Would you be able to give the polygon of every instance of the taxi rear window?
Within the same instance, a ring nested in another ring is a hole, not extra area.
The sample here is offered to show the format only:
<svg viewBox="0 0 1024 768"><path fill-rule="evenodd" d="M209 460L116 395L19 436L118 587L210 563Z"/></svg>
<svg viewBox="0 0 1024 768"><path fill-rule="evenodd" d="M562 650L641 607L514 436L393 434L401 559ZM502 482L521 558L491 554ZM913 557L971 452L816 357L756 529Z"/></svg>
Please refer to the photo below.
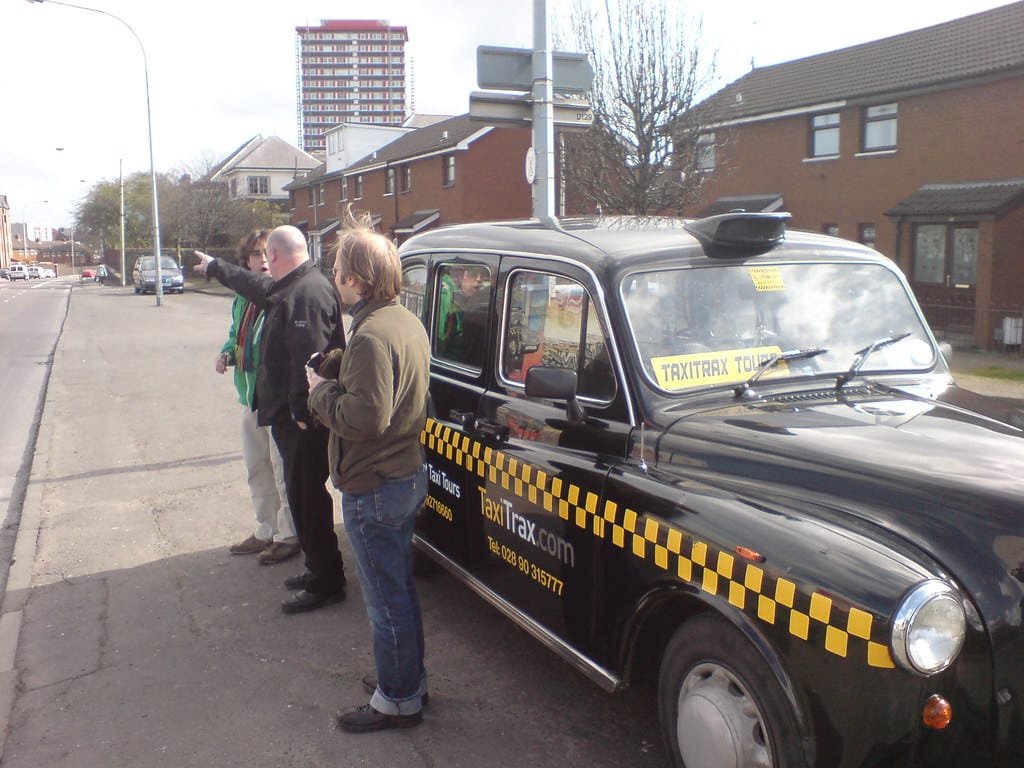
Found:
<svg viewBox="0 0 1024 768"><path fill-rule="evenodd" d="M436 322L433 337L434 355L441 360L478 371L482 370L487 344L487 323L492 275L488 265L476 263L441 264L437 270Z"/></svg>

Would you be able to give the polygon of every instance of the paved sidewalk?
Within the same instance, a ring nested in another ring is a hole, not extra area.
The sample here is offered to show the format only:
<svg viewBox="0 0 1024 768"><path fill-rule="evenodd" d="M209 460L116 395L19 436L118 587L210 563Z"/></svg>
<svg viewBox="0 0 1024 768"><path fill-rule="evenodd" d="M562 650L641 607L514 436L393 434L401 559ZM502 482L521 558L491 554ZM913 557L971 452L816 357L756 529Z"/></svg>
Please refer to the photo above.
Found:
<svg viewBox="0 0 1024 768"><path fill-rule="evenodd" d="M951 366L956 380L961 387L987 395L1024 399L1024 357L1008 354L980 351L954 351ZM988 376L980 376L976 373L994 368L1021 373L1023 378L1013 380Z"/></svg>

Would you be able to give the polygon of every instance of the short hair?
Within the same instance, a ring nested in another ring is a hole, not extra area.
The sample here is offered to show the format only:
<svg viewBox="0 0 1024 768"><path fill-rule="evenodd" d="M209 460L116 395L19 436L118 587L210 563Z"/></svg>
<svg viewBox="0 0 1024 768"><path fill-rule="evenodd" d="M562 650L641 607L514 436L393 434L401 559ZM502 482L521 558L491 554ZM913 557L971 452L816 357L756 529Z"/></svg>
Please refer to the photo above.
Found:
<svg viewBox="0 0 1024 768"><path fill-rule="evenodd" d="M357 220L349 215L350 223L338 236L335 246L335 268L341 280L353 275L366 286L365 297L375 301L388 301L400 295L402 277L400 261L396 245L389 238L372 230L366 220Z"/></svg>
<svg viewBox="0 0 1024 768"><path fill-rule="evenodd" d="M238 244L237 251L240 265L248 269L248 263L247 261L249 253L254 250L257 244L262 240L265 244L269 237L270 230L265 228L251 230L247 235L241 238Z"/></svg>

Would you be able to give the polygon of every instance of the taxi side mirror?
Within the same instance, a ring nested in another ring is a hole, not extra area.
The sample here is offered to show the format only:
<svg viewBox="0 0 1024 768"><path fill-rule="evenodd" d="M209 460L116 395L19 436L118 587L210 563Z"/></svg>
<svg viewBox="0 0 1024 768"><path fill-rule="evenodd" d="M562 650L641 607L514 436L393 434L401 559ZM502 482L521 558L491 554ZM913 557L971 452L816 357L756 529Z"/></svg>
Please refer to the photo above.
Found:
<svg viewBox="0 0 1024 768"><path fill-rule="evenodd" d="M579 404L576 396L577 388L577 372L565 368L546 366L533 366L527 372L525 383L525 393L527 397L566 401L566 417L570 424L581 424L585 419L585 413Z"/></svg>

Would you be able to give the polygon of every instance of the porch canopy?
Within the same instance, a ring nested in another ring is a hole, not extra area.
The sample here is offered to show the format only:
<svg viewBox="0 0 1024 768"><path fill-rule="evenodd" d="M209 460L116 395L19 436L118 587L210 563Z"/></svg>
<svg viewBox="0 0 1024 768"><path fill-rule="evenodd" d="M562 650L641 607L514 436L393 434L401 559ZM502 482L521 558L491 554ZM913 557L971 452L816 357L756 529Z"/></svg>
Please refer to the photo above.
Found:
<svg viewBox="0 0 1024 768"><path fill-rule="evenodd" d="M435 222L439 220L440 209L430 209L428 210L418 210L397 222L394 228L394 234L408 236L416 233L424 229Z"/></svg>
<svg viewBox="0 0 1024 768"><path fill-rule="evenodd" d="M921 217L941 215L976 216L988 215L1000 218L1024 202L1024 178L1003 180L958 183L924 184L885 213L890 217Z"/></svg>

